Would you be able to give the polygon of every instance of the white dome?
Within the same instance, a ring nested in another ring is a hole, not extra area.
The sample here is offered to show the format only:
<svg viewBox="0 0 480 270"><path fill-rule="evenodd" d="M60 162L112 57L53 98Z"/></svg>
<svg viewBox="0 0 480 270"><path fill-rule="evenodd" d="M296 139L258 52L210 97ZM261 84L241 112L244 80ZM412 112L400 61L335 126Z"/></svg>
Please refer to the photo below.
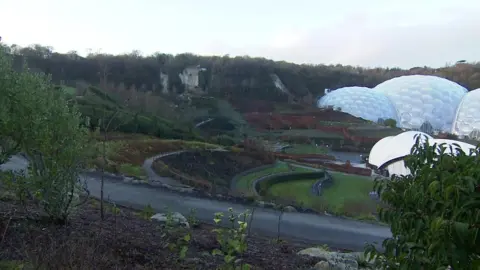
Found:
<svg viewBox="0 0 480 270"><path fill-rule="evenodd" d="M426 136L429 141L435 140L431 136L425 133L416 131L407 131L395 136L391 136L384 138L376 143L372 148L370 152L369 159L369 163L378 167L380 167L389 161L393 160L409 155L412 147L415 143L415 135L421 135L422 142Z"/></svg>
<svg viewBox="0 0 480 270"><path fill-rule="evenodd" d="M454 155L458 154L457 149L458 147L469 156L471 151L475 149L473 145L459 141L444 139L435 139L427 134L416 131L407 131L395 136L386 137L376 143L370 151L369 160L368 162L378 168L386 168L391 175L395 174L400 175L406 175L410 174L410 170L406 168L402 158L410 154L411 149L415 143L415 135L422 135L421 140L425 143L425 136L428 140L429 145L437 144L437 154L440 150L440 144L446 144L447 149L446 149L445 153ZM452 150L451 152L448 146L452 146Z"/></svg>
<svg viewBox="0 0 480 270"><path fill-rule="evenodd" d="M457 110L455 118L453 124L452 133L458 135L469 136L473 130L480 130L480 88L475 90L471 91L464 96Z"/></svg>
<svg viewBox="0 0 480 270"><path fill-rule="evenodd" d="M376 122L379 118L386 119L390 118L396 120L397 118L395 109L390 101L386 96L379 92L366 87L344 87L328 93L321 98L317 103L318 107L325 107L332 106L335 108L340 107L342 111L357 117Z"/></svg>
<svg viewBox="0 0 480 270"><path fill-rule="evenodd" d="M433 128L438 130L449 131L451 130L457 107L467 90L456 83L440 77L421 75L412 75L408 76L403 76L391 79L378 85L373 89L383 93L388 97L393 104L397 112L398 122L399 127L411 129L418 128L426 121L430 122Z"/></svg>

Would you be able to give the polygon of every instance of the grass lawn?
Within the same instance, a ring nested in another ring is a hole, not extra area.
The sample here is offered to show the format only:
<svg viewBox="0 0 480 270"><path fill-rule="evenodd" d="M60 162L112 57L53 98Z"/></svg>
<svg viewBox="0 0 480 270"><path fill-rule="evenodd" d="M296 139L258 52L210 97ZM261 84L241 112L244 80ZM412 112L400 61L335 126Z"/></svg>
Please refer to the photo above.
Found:
<svg viewBox="0 0 480 270"><path fill-rule="evenodd" d="M236 190L248 196L253 195L252 189L252 185L255 180L264 176L278 173L289 172L290 170L286 162L277 162L275 167L270 168L248 174L240 178L236 183ZM293 167L295 171L300 172L304 171L306 172L311 170L304 168Z"/></svg>
<svg viewBox="0 0 480 270"><path fill-rule="evenodd" d="M314 196L311 192L311 187L317 180L301 180L277 184L271 187L267 193L267 197L275 198L279 201L291 202L320 211L326 210L338 215L344 215L364 219L371 219L371 213L375 211L376 203L369 197L369 193L373 188L373 181L367 177L345 174L337 172L330 172L334 180L334 184L330 187L324 190L321 197Z"/></svg>
<svg viewBox="0 0 480 270"><path fill-rule="evenodd" d="M326 154L328 153L327 149L321 146L316 147L316 146L309 144L296 144L289 148L285 149L285 152L291 154Z"/></svg>

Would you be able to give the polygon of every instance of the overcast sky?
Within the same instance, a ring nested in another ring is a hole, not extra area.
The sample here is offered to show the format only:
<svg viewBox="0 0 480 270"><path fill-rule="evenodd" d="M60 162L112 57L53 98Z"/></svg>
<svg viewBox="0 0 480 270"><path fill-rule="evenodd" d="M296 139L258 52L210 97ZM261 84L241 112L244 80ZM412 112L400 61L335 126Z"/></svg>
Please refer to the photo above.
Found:
<svg viewBox="0 0 480 270"><path fill-rule="evenodd" d="M239 1L227 0L81 0L0 0L0 35L4 43L25 46L35 43L52 46L56 51L63 52L74 50L85 56L87 49L117 54L139 49L144 54L150 54L156 51L175 54L186 52L207 55L249 55L299 63L356 65L372 67L385 66L407 68L424 65L438 67L460 60L480 61L480 0L320 0L243 0Z"/></svg>

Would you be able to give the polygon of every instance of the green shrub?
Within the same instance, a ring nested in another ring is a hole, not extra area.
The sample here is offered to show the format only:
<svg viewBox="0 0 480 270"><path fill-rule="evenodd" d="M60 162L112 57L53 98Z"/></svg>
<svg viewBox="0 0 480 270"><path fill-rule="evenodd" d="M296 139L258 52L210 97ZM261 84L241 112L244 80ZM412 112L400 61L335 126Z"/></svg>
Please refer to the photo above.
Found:
<svg viewBox="0 0 480 270"><path fill-rule="evenodd" d="M430 146L422 142L417 135L416 142L411 151L411 155L406 158L405 163L413 174L408 176L396 177L386 180L376 180L375 187L382 201L386 206L379 209L380 220L390 225L393 237L385 240L382 244L386 251L380 254L372 245L368 245L365 254L378 255L377 261L383 268L394 269L446 269L448 265L456 269L479 269L480 263L480 158L480 148L475 150L476 157L464 153L458 146L459 155L455 156L445 154L446 148L443 144ZM453 151L458 147L450 147Z"/></svg>
<svg viewBox="0 0 480 270"><path fill-rule="evenodd" d="M32 73L25 69L19 72L13 70L11 60L0 50L0 115L0 165L11 155L22 151L29 160L28 176L12 174L4 180L6 185L13 190L20 200L33 196L51 218L63 222L74 209L80 188L78 174L86 161L89 146L87 136L87 129L83 128L81 116L75 106L69 106L62 89L56 88L46 76Z"/></svg>

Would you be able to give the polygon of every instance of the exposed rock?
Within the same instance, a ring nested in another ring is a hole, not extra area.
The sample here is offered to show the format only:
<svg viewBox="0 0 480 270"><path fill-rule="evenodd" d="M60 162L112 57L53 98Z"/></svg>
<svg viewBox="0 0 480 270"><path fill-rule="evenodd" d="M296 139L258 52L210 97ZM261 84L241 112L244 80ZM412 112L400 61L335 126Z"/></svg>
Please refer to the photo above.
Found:
<svg viewBox="0 0 480 270"><path fill-rule="evenodd" d="M315 270L329 270L331 269L330 264L326 261L321 261L317 263L313 268Z"/></svg>
<svg viewBox="0 0 480 270"><path fill-rule="evenodd" d="M284 212L297 212L296 208L292 206L285 206L283 209Z"/></svg>
<svg viewBox="0 0 480 270"><path fill-rule="evenodd" d="M276 204L268 202L262 201L256 201L257 206L264 208L267 207L275 208L276 206Z"/></svg>
<svg viewBox="0 0 480 270"><path fill-rule="evenodd" d="M123 182L126 183L132 183L134 179L131 177L123 177Z"/></svg>
<svg viewBox="0 0 480 270"><path fill-rule="evenodd" d="M181 214L177 212L175 212L171 214L171 221L176 224L179 224L187 228L190 228L190 226L186 218ZM150 218L153 220L155 220L162 223L166 223L169 217L168 218L168 214L164 213L157 213Z"/></svg>
<svg viewBox="0 0 480 270"><path fill-rule="evenodd" d="M319 262L314 269L321 269L342 270L347 270L360 269L357 260L357 254L349 253L341 253L328 251L321 248L313 248L309 248L302 250L297 253L300 255L307 255L318 258L323 261L327 262L327 264ZM324 268L328 266L330 268Z"/></svg>
<svg viewBox="0 0 480 270"><path fill-rule="evenodd" d="M170 190L176 191L179 192L188 193L192 193L194 192L194 188L192 187L187 187L173 186L166 184L161 184L161 186Z"/></svg>

